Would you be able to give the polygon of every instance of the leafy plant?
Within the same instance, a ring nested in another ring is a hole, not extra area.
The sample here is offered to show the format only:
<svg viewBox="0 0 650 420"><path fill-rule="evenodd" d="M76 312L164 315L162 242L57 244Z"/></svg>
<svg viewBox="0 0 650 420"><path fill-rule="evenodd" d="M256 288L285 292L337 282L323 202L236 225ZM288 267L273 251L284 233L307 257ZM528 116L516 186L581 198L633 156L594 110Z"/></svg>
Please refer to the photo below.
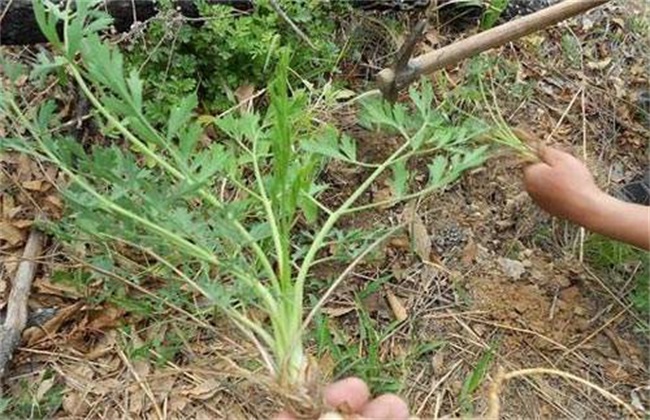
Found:
<svg viewBox="0 0 650 420"><path fill-rule="evenodd" d="M471 398L473 394L479 387L482 383L488 371L494 355L494 349L488 349L481 357L478 361L475 367L463 383L459 399L461 407L465 415L471 415L473 408Z"/></svg>
<svg viewBox="0 0 650 420"><path fill-rule="evenodd" d="M484 30L492 28L508 5L511 0L488 0L486 10L482 13L480 24L480 28Z"/></svg>
<svg viewBox="0 0 650 420"><path fill-rule="evenodd" d="M650 267L648 263L648 253L627 244L598 235L590 235L585 244L585 256L588 263L597 270L621 282L628 278L630 273L626 273L625 268L633 268L632 279L634 286L631 296L631 300L635 307L646 319L650 312Z"/></svg>
<svg viewBox="0 0 650 420"><path fill-rule="evenodd" d="M0 109L14 121L15 133L2 146L29 154L60 169L69 180L69 186L60 188L67 202L67 217L52 228L63 240L92 244L98 252L120 248L126 256L146 255L150 271L171 284L177 283L211 300L257 347L264 367L297 408L310 405L315 378L303 345L305 330L319 309L350 271L400 226L384 229L373 241L357 251L353 260L318 298L308 314L305 309L305 292L318 258L339 220L352 213L421 196L456 181L464 172L483 163L488 149L471 141L486 128L474 119L452 121L433 106L433 90L428 82L410 90L413 109L401 104L391 106L378 100L365 102L360 120L366 127L394 132L403 142L381 163L366 163L356 152L356 142L312 118L306 93L289 85L290 51L283 51L268 89L270 105L266 113L248 112L198 120L192 113L197 106L196 94L186 96L168 113L166 127L160 131L146 116L143 82L136 70L126 73L122 54L97 34L110 21L93 7L101 1L80 2L74 11L35 0L34 7L39 25L58 53L34 70L41 73L55 69L66 71L94 108L97 121L113 140L109 146L82 145L76 139L59 134L56 103L47 100L38 110L28 108L8 91L0 99ZM366 180L333 210L318 199L326 186L318 185L318 172L327 159L336 159L368 169ZM359 199L384 173L391 172L395 195L381 203L358 204ZM426 188L411 190L409 163L415 157L431 159ZM206 145L200 141L206 124L220 132L220 139ZM308 229L314 233L306 240L295 232ZM63 37L57 35L57 22L62 21ZM264 312L266 321L254 315ZM108 263L109 270L119 264Z"/></svg>
<svg viewBox="0 0 650 420"><path fill-rule="evenodd" d="M353 375L363 379L376 393L399 393L406 382L406 378L412 367L421 357L442 347L445 343L439 342L418 342L415 336L404 354L388 357L382 355L382 344L393 334L400 323L394 322L388 325L381 325L368 314L361 301L369 295L376 292L389 278L385 278L371 283L356 296L357 333L359 337L350 337L336 326L336 322L320 315L315 318L314 335L319 354L322 358L326 353L335 362L334 375L338 377Z"/></svg>
<svg viewBox="0 0 650 420"><path fill-rule="evenodd" d="M230 6L198 2L203 22L197 26L179 19L155 19L150 22L144 35L127 46L130 51L127 61L127 67L139 71L144 81L145 102L144 106L147 117L157 123L163 123L170 109L186 95L197 92L204 110L209 114L230 107L236 99L234 92L241 86L248 85L263 87L271 76L284 50L296 51L290 57L290 68L313 83L317 83L334 71L338 55L338 48L332 36L337 30L335 22L329 15L333 8L342 13L346 8L344 2L335 2L331 5L321 0L293 1L275 0L289 18L307 34L308 42L301 38L273 8L268 0L255 2L255 8L246 12L238 12ZM168 15L176 4L168 4L163 13Z"/></svg>

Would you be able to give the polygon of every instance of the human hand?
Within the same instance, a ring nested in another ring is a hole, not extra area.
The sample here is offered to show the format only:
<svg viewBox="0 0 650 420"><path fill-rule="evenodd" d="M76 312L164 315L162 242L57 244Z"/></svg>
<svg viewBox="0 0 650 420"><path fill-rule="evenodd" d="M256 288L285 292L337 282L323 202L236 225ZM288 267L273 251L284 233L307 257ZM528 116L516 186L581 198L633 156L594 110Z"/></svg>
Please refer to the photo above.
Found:
<svg viewBox="0 0 650 420"><path fill-rule="evenodd" d="M585 164L571 155L560 150L545 146L539 146L538 155L541 161L530 165L524 168L524 182L527 191L536 203L550 214L564 218L583 225L591 212L604 194L596 185L593 177Z"/></svg>
<svg viewBox="0 0 650 420"><path fill-rule="evenodd" d="M384 394L374 399L370 400L370 393L367 385L359 378L351 377L336 382L326 387L324 391L324 397L326 405L335 410L339 408L347 414L353 414L355 420L371 419L374 420L407 420L409 417L409 411L405 402L397 396L392 394ZM275 418L275 420L296 420L296 417L286 412L281 412Z"/></svg>

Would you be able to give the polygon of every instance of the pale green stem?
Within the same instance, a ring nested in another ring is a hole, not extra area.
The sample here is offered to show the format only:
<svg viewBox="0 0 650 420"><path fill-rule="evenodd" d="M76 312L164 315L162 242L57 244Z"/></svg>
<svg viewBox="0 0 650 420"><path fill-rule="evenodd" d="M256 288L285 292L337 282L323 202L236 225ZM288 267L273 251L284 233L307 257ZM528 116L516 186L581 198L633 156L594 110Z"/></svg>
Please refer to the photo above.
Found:
<svg viewBox="0 0 650 420"><path fill-rule="evenodd" d="M382 173L393 163L395 159L403 153L410 145L407 136L407 141L401 146L365 180L339 208L330 215L314 239L302 263L296 279L296 289L294 305L302 307L304 286L310 268L315 257L326 237L339 219L370 186L377 178Z"/></svg>
<svg viewBox="0 0 650 420"><path fill-rule="evenodd" d="M276 250L278 265L280 271L279 275L278 292L281 296L282 292L282 284L284 276L288 274L282 272L284 252L281 242L281 236L276 218L272 208L272 204L269 198L264 185L264 180L259 165L257 154L257 137L256 137L252 139L251 138L253 147L252 153L252 157L254 172L259 191L259 195L261 196L261 201L271 228L274 246Z"/></svg>

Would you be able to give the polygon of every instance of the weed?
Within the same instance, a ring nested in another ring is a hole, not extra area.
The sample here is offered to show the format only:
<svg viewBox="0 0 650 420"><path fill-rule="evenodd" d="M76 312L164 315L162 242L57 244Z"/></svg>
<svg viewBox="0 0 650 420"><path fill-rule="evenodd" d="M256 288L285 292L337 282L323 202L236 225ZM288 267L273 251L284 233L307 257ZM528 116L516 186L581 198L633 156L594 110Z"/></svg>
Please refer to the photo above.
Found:
<svg viewBox="0 0 650 420"><path fill-rule="evenodd" d="M53 377L54 373L48 370L42 377L42 381L29 381L25 379L20 380L19 385L21 392L15 394L19 397L11 398L2 398L0 401L0 413L9 418L17 418L44 419L51 418L61 406L63 398L63 384L57 383ZM46 381L55 381L47 388L42 388L42 384Z"/></svg>
<svg viewBox="0 0 650 420"><path fill-rule="evenodd" d="M150 23L144 38L128 46L130 50L126 67L139 71L144 82L145 112L147 118L157 123L165 122L169 111L187 95L196 92L201 99L201 105L207 114L229 107L236 101L235 92L242 85L264 86L272 76L283 50L300 51L291 55L289 65L293 71L313 83L323 82L324 77L334 71L338 54L338 48L332 35L337 29L333 20L328 17L334 7L339 13L346 9L343 3L328 7L319 0L300 1L279 1L280 6L295 23L308 34L312 46L306 44L273 9L268 1L257 1L252 11L238 14L230 6L201 4L200 9L204 22L198 27L178 19L155 19Z"/></svg>
<svg viewBox="0 0 650 420"><path fill-rule="evenodd" d="M580 45L578 41L574 35L569 33L563 33L561 40L561 48L565 58L573 69L579 69L581 66L581 49Z"/></svg>
<svg viewBox="0 0 650 420"><path fill-rule="evenodd" d="M445 343L437 342L413 343L399 355L388 356L382 348L383 344L393 333L399 324L393 323L386 326L380 326L378 321L372 319L367 311L363 309L362 297L374 288L367 288L358 295L356 301L357 326L356 331L357 336L351 337L343 330L338 327L336 322L320 315L315 318L315 329L314 333L319 354L322 358L326 353L335 362L333 376L340 377L353 375L363 379L370 387L373 393L398 393L402 391L408 375L413 365L426 355L442 347ZM372 282L373 286L382 282Z"/></svg>
<svg viewBox="0 0 650 420"><path fill-rule="evenodd" d="M0 108L19 128L2 146L31 155L60 169L70 182L68 187L60 189L67 202L67 214L53 231L65 233L59 238L74 243L77 239L93 245L88 255L108 254L109 262L102 262L110 271L121 265L138 280L156 276L184 293L171 292L169 296L203 296L224 314L258 347L262 366L299 407L311 402L308 392L314 380L303 347L305 329L321 306L350 271L401 226L386 229L371 243L356 251L354 258L305 315L305 295L317 258L341 218L366 209L420 197L456 181L464 172L485 162L489 147L472 141L487 128L476 119L451 119L433 106L433 89L428 82L409 90L412 107L401 104L391 106L378 100L364 102L360 123L369 129L390 132L403 141L384 162L371 165L368 177L336 208L331 209L319 200L318 172L329 158L368 167L356 153L356 142L313 118L307 94L288 83L291 52L281 48L273 80L268 87L270 105L265 113L248 112L198 120L193 113L199 102L194 93L182 99L171 110L161 130L146 117L143 81L137 71L126 73L122 53L100 39L98 32L110 22L93 8L99 0L78 3L75 11L60 11L50 2L33 1L40 28L57 51L51 61L39 65L40 72L63 68L93 106L96 119L116 134L111 145L85 148L75 139L59 135L53 128L59 124L56 104L48 100L35 112L10 92L3 92ZM384 173L391 173L395 195L382 202L360 205L356 203ZM407 161L420 156L430 156L428 183L423 189L411 190ZM125 306L129 290L121 283L115 285L110 272L103 283L112 289L106 294ZM296 241L296 226L303 217L313 225L310 242ZM206 145L199 141L206 124L219 133L219 141ZM262 322L248 315L253 310L263 312L269 320ZM56 32L59 19L63 28L63 39ZM377 338L368 333L367 341L372 344ZM142 308L155 313L155 306Z"/></svg>
<svg viewBox="0 0 650 420"><path fill-rule="evenodd" d="M480 24L480 28L484 30L489 29L496 23L503 12L507 7L509 3L509 0L489 0L486 9L483 13L481 17Z"/></svg>
<svg viewBox="0 0 650 420"><path fill-rule="evenodd" d="M648 262L649 253L627 244L594 234L589 236L585 244L585 256L587 263L608 277L619 283L625 282L629 279L634 285L630 299L639 313L646 319L650 314L650 286L649 282L650 270Z"/></svg>
<svg viewBox="0 0 650 420"><path fill-rule="evenodd" d="M494 351L491 347L483 354L470 374L463 383L459 399L461 409L465 416L470 416L473 412L472 396L482 383L488 371L494 355Z"/></svg>

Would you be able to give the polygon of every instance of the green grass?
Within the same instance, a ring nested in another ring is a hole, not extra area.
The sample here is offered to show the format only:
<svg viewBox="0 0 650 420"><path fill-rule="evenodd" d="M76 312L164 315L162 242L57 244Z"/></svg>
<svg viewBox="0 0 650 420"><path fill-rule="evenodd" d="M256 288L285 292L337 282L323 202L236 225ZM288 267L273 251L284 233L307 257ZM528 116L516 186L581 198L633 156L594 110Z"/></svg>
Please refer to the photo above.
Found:
<svg viewBox="0 0 650 420"><path fill-rule="evenodd" d="M28 379L21 379L19 382L20 392L11 397L4 397L0 398L0 414L3 418L30 419L47 419L52 418L62 405L63 397L64 385L53 378L54 372L48 370L42 377L41 381L36 381ZM44 382L51 380L55 381L44 393L40 388Z"/></svg>
<svg viewBox="0 0 650 420"><path fill-rule="evenodd" d="M506 9L509 4L510 0L490 0L486 2L487 6L481 17L480 24L480 29L485 30L492 28L497 22L502 13Z"/></svg>
<svg viewBox="0 0 650 420"><path fill-rule="evenodd" d="M474 412L472 399L474 392L480 387L483 382L492 362L495 352L494 348L490 348L480 357L470 375L464 380L459 397L459 403L463 416L471 416Z"/></svg>
<svg viewBox="0 0 650 420"><path fill-rule="evenodd" d="M595 234L590 236L585 243L585 254L586 262L608 279L611 287L615 289L617 285L622 286L627 280L631 279L632 291L629 297L635 308L645 320L650 318L650 286L649 282L650 272L649 261L650 253L626 244Z"/></svg>
<svg viewBox="0 0 650 420"><path fill-rule="evenodd" d="M422 362L423 358L444 347L444 342L432 341L405 340L408 344L400 355L388 357L389 351L386 347L389 339L400 325L397 321L385 325L369 315L363 304L364 299L374 293L380 293L381 286L388 278L371 282L366 288L356 294L354 316L356 323L352 328L344 327L335 320L324 316L317 316L313 335L319 356L323 357L326 353L335 363L333 374L334 378L356 376L367 382L373 393L399 393L403 391L409 374L416 363Z"/></svg>

